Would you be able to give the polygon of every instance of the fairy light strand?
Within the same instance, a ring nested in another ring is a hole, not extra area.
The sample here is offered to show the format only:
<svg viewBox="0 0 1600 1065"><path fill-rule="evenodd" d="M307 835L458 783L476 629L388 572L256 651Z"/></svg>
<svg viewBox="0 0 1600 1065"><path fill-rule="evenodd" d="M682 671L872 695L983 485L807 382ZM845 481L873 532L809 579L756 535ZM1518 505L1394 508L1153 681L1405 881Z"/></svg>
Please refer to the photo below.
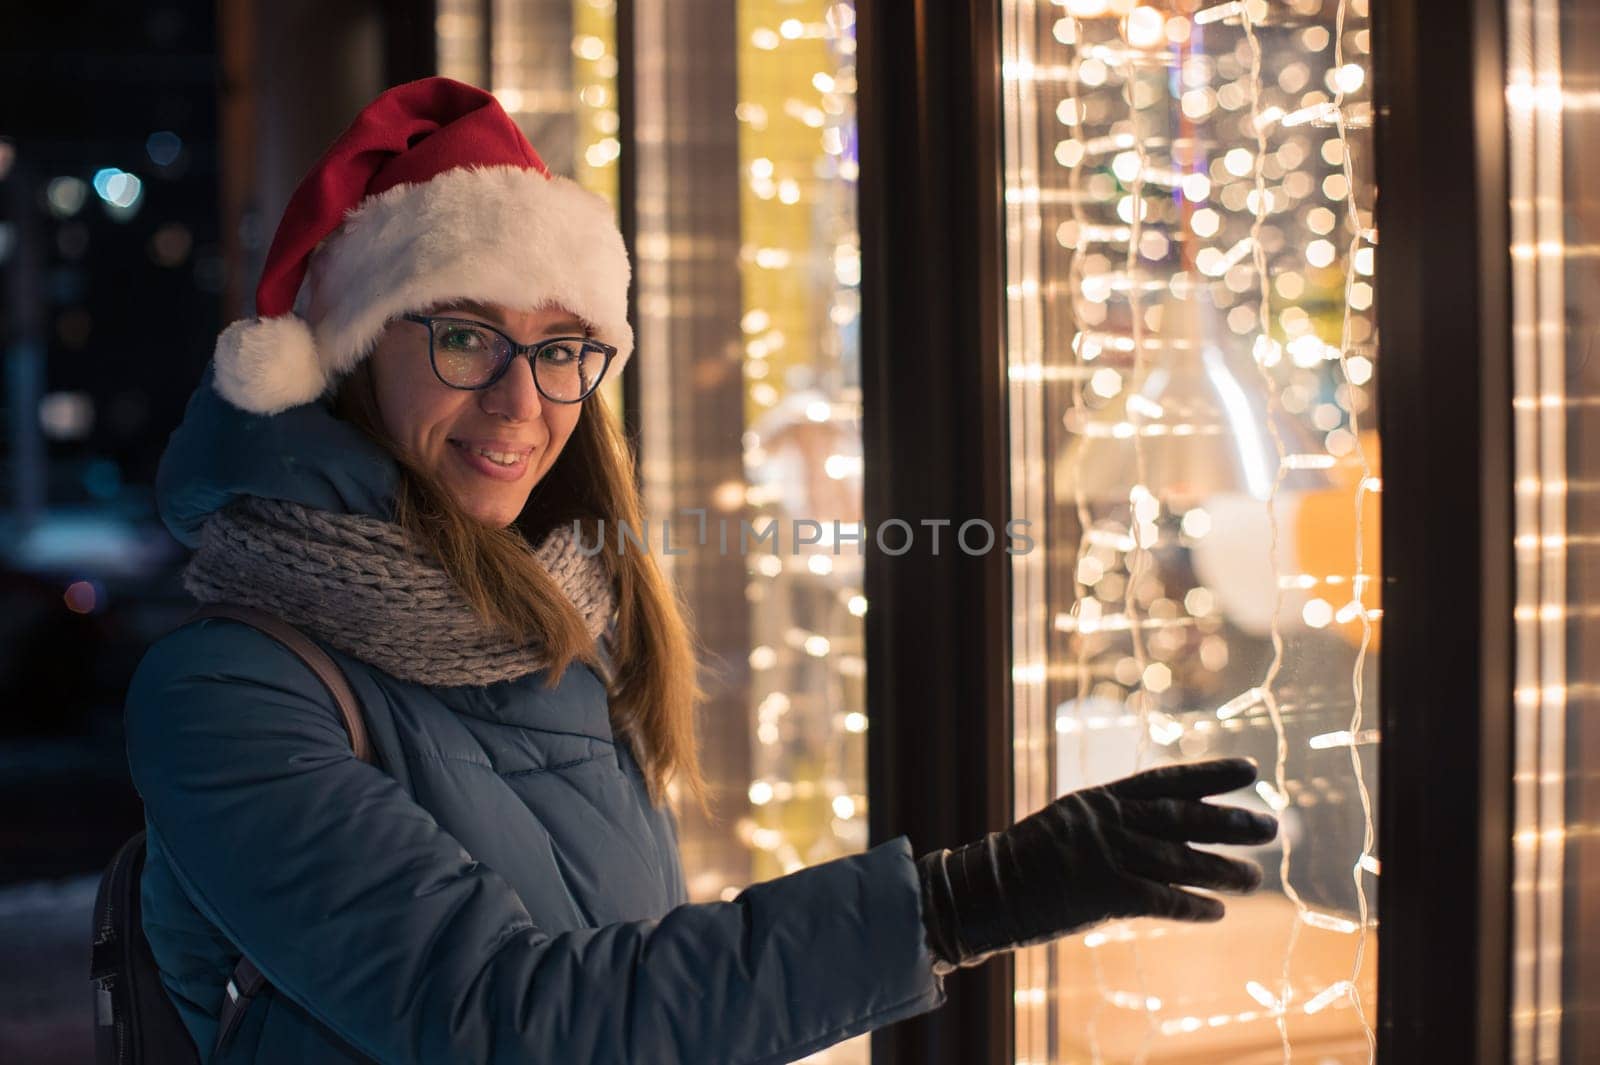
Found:
<svg viewBox="0 0 1600 1065"><path fill-rule="evenodd" d="M1287 791L1288 740L1273 687L1285 659L1281 617L1285 598L1280 565L1281 535L1277 513L1278 496L1286 471L1284 441L1270 411L1277 398L1275 383L1264 361L1256 360L1267 393L1268 413L1266 420L1278 463L1266 504L1270 532L1268 557L1274 593L1270 633L1273 655L1258 688L1273 725L1276 742L1274 777L1278 794ZM1256 144L1252 162L1256 206L1251 226L1252 256L1260 295L1257 316L1263 336L1271 343L1270 286L1264 249L1260 237L1268 208L1265 187L1266 132L1262 122L1252 122ZM1248 5L1239 12L1250 53L1250 109L1253 116L1261 115L1261 46ZM1303 919L1307 908L1291 879L1292 835L1282 832L1279 871L1283 891L1296 908L1297 916ZM1292 961L1302 922L1297 919L1291 926L1283 960L1279 997L1286 1002L1292 993ZM1286 1017L1280 1011L1275 1018L1286 1063L1292 1056Z"/></svg>
<svg viewBox="0 0 1600 1065"><path fill-rule="evenodd" d="M1159 502L1150 494L1145 437L1137 430L1144 415L1131 405L1129 421L1136 427L1131 439L1137 481L1129 496L1129 531L1134 543L1125 590L1124 609L1137 678L1126 699L1137 706L1135 770L1144 766L1150 747L1150 695L1147 678L1149 663L1143 631L1139 623L1137 594L1151 564L1154 541L1145 530L1153 530L1159 512L1147 522L1140 510L1147 501L1159 508ZM1131 283L1137 274L1146 205L1144 201L1144 176L1150 164L1141 127L1137 71L1130 48L1121 58L1122 95L1126 106L1136 162L1127 197L1130 218L1124 269ZM1145 357L1143 312L1138 286L1130 284L1126 294L1134 363L1124 393L1131 399L1144 380ZM1144 952L1136 940L1131 949L1139 1001L1149 1001ZM1154 1010L1148 1012L1144 1039L1134 1060L1134 1065L1143 1065L1160 1030Z"/></svg>
<svg viewBox="0 0 1600 1065"><path fill-rule="evenodd" d="M1364 541L1367 491L1375 478L1361 434L1359 404L1350 402L1348 415L1361 475L1354 492L1354 579L1352 583L1352 601L1356 606L1361 629L1357 654L1351 672L1353 708L1348 731L1353 738L1361 736L1365 709L1365 667L1373 635L1373 621L1363 602L1368 582L1365 567ZM1349 748L1351 765L1363 818L1362 850L1351 870L1357 900L1359 929L1348 992L1367 1043L1369 1064L1376 1059L1375 1028L1368 1018L1360 995L1360 979L1366 952L1370 908L1364 876L1375 845L1376 835L1372 802L1358 745L1351 741ZM1352 295L1357 275L1356 262L1364 231L1357 201L1355 175L1345 117L1345 82L1340 78L1333 105L1336 131L1342 148L1341 170L1346 180L1346 206L1351 233L1347 254L1343 304L1341 312L1340 373L1348 388L1351 377L1348 354L1351 346ZM1348 0L1338 0L1333 37L1335 71L1344 70L1344 42Z"/></svg>

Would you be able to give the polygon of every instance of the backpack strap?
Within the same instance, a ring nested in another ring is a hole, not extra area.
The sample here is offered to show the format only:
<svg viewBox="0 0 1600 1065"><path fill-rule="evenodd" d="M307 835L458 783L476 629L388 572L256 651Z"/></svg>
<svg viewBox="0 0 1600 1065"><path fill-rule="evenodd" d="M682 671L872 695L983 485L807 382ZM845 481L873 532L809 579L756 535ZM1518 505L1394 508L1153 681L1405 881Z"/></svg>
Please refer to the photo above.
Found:
<svg viewBox="0 0 1600 1065"><path fill-rule="evenodd" d="M267 611L241 604L213 603L201 606L186 619L184 623L206 617L222 617L245 623L274 638L298 655L320 680L332 696L340 712L354 752L358 759L376 766L377 762L365 726L360 704L344 673L325 651L298 629ZM248 958L242 954L227 984L219 1016L213 1056L220 1055L240 1023L254 997L267 985L266 979Z"/></svg>
<svg viewBox="0 0 1600 1065"><path fill-rule="evenodd" d="M268 984L265 978L247 957L242 955L226 985L224 999L219 1013L217 1034L212 1057L219 1056L225 1048L241 1021L254 997Z"/></svg>
<svg viewBox="0 0 1600 1065"><path fill-rule="evenodd" d="M276 639L298 655L318 677L335 700L357 758L370 764L377 764L365 727L360 705L343 672L327 653L298 629L271 613L254 607L231 603L211 603L198 607L184 623L206 617L223 617L243 622Z"/></svg>

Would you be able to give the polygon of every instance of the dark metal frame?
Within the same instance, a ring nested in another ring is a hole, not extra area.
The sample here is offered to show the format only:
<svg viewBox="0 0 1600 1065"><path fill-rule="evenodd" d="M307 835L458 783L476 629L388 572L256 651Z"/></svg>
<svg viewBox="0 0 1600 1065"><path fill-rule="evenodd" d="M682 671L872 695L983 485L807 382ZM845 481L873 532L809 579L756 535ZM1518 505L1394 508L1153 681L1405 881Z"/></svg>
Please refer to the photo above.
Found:
<svg viewBox="0 0 1600 1065"><path fill-rule="evenodd" d="M888 519L984 519L997 529L1005 524L1009 478L1004 350L1003 199L998 0L885 2L860 0L857 15L861 190L865 511L869 534ZM874 843L906 834L917 852L967 842L1012 822L1009 557L999 550L975 557L946 548L935 556L925 535L902 557L869 551L866 563L869 823ZM940 1009L873 1033L874 1065L971 1065L1012 1061L1012 969L1005 959L947 977L948 1002Z"/></svg>
<svg viewBox="0 0 1600 1065"><path fill-rule="evenodd" d="M619 223L630 262L635 262L638 221L637 195L638 173L636 146L636 86L633 61L619 61L617 81L620 153L618 181ZM639 467L641 443L640 405L641 401L638 360L630 359L622 371L622 421L624 433L635 457L636 479L642 488L642 473ZM633 0L618 0L616 19L616 48L619 57L632 57L635 53L635 21ZM636 299L629 299L627 313L630 327L637 337L639 327Z"/></svg>
<svg viewBox="0 0 1600 1065"><path fill-rule="evenodd" d="M384 69L387 87L434 75L437 71L435 25L436 3L432 0L385 0L383 25Z"/></svg>
<svg viewBox="0 0 1600 1065"><path fill-rule="evenodd" d="M1379 1062L1389 1065L1421 1061L1498 1065L1508 1057L1509 1019L1513 590L1510 366L1504 31L1498 0L1470 0L1445 17L1427 0L1388 0L1373 7L1377 131L1379 326L1383 351L1378 415L1384 444L1384 646L1380 667L1382 715L1380 841Z"/></svg>

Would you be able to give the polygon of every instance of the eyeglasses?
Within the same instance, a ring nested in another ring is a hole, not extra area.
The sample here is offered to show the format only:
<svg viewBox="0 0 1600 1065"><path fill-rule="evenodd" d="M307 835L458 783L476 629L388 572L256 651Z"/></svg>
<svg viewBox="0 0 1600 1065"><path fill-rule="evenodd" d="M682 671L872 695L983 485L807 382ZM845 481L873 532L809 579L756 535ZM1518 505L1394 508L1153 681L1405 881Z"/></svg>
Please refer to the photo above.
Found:
<svg viewBox="0 0 1600 1065"><path fill-rule="evenodd" d="M491 387L503 376L515 356L529 354L538 393L557 403L579 403L596 389L618 349L588 337L554 337L523 346L496 328L474 320L406 314L402 318L428 327L430 338L430 361L437 378L448 387L466 390L479 390Z"/></svg>

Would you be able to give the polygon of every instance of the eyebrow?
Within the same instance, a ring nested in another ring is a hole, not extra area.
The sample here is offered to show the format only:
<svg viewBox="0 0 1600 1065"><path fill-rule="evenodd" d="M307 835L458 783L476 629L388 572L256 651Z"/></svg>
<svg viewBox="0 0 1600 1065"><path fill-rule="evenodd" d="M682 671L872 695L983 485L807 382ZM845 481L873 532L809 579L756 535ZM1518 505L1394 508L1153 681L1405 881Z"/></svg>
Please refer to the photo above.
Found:
<svg viewBox="0 0 1600 1065"><path fill-rule="evenodd" d="M486 305L473 300L464 300L450 302L436 309L433 314L448 316L449 312L462 312L486 319L504 329L506 323L498 312ZM548 327L548 331L558 334L576 333L587 336L592 335L592 329L582 320L574 315L557 321Z"/></svg>

